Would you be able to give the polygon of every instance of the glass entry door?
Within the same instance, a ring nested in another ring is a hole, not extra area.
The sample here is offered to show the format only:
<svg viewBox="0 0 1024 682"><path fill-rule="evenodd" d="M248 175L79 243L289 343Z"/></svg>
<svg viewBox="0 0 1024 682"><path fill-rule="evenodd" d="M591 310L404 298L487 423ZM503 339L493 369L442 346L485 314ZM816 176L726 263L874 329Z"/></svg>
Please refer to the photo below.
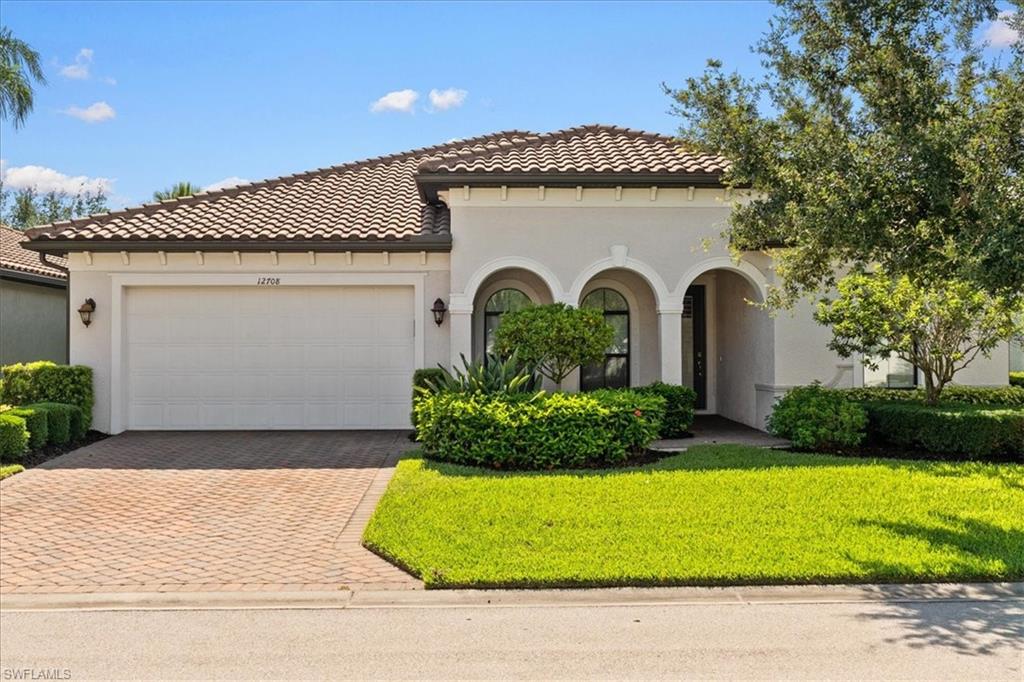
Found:
<svg viewBox="0 0 1024 682"><path fill-rule="evenodd" d="M705 287L701 285L693 285L688 288L684 297L682 321L682 384L693 388L697 395L696 409L707 409L707 365Z"/></svg>

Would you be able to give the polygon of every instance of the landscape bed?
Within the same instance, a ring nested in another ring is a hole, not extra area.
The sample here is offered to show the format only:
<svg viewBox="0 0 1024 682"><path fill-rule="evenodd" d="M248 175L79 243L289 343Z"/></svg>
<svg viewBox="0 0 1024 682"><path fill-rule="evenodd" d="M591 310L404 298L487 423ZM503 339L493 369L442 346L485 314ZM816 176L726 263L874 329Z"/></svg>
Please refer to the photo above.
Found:
<svg viewBox="0 0 1024 682"><path fill-rule="evenodd" d="M427 461L413 456L401 462L363 537L365 546L421 577L428 588L565 587L644 585L693 585L1012 580L1024 578L1024 467L1016 464L874 460L772 451L744 446L700 446L643 467L610 471L500 472Z"/></svg>

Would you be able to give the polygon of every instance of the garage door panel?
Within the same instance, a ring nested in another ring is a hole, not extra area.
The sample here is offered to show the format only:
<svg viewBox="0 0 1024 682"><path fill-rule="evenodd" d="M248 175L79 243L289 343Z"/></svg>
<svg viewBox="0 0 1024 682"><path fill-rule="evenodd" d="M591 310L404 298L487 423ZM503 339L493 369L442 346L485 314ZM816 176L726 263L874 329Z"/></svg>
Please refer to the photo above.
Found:
<svg viewBox="0 0 1024 682"><path fill-rule="evenodd" d="M128 411L129 428L165 429L216 428L408 428L408 389L414 365L414 300L412 287L333 287L258 288L231 287L129 288L126 303Z"/></svg>

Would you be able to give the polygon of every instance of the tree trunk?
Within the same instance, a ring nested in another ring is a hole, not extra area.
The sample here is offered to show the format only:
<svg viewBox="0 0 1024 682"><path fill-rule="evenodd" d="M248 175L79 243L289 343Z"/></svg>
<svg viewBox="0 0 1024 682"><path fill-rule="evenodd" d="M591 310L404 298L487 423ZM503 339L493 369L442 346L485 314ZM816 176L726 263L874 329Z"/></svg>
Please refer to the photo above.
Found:
<svg viewBox="0 0 1024 682"><path fill-rule="evenodd" d="M933 375L930 371L924 371L925 385L925 400L926 404L931 405L937 404L941 391L942 387L936 385Z"/></svg>

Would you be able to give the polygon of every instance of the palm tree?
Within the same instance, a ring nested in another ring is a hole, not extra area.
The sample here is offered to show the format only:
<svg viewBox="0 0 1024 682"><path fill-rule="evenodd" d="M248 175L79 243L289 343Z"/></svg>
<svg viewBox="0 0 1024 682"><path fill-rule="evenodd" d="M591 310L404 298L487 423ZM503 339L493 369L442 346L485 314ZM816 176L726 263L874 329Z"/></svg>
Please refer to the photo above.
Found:
<svg viewBox="0 0 1024 682"><path fill-rule="evenodd" d="M40 85L47 83L41 67L39 54L23 41L14 37L9 28L3 27L0 30L0 119L10 119L16 129L20 127L34 106L32 80L37 81Z"/></svg>
<svg viewBox="0 0 1024 682"><path fill-rule="evenodd" d="M177 183L165 190L154 192L153 196L155 201L161 201L169 199L175 199L193 195L201 191L200 187L186 181Z"/></svg>

